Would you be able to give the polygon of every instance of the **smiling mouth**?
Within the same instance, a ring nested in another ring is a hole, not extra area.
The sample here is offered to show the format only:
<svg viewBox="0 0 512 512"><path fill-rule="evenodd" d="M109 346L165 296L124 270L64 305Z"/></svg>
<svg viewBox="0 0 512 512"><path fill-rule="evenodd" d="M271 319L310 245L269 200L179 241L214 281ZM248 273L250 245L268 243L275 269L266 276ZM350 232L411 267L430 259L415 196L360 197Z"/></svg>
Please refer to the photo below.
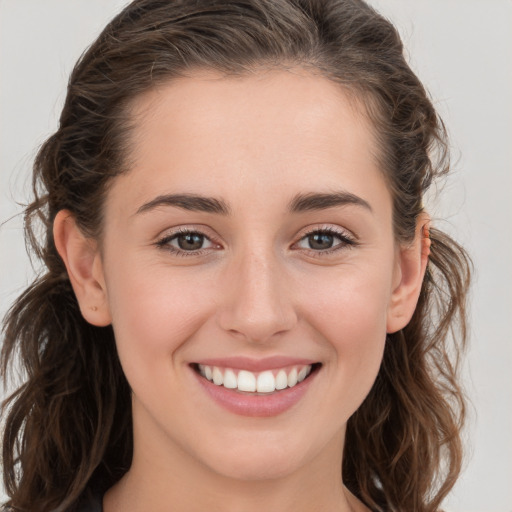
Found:
<svg viewBox="0 0 512 512"><path fill-rule="evenodd" d="M258 372L254 372L230 368L224 368L194 363L191 365L195 372L205 379L217 386L225 388L233 391L251 395L267 395L293 388L308 378L321 367L321 363L316 363L309 365L297 365Z"/></svg>

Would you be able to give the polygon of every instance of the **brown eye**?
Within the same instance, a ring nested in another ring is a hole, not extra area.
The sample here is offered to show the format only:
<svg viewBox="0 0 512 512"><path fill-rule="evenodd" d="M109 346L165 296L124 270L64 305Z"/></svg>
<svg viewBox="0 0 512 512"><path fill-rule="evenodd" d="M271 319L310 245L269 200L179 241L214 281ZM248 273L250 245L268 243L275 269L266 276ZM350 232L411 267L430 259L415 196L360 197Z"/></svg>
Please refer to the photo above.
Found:
<svg viewBox="0 0 512 512"><path fill-rule="evenodd" d="M157 246L163 249L166 249L175 254L188 255L200 254L202 250L214 248L215 244L204 233L193 231L183 231L165 237L157 242Z"/></svg>
<svg viewBox="0 0 512 512"><path fill-rule="evenodd" d="M184 234L180 234L173 239L177 242L179 249L187 251L192 251L202 249L205 241L205 236L198 233L188 233Z"/></svg>
<svg viewBox="0 0 512 512"><path fill-rule="evenodd" d="M310 249L319 250L323 250L330 249L334 244L334 235L327 233L316 233L310 234L307 238Z"/></svg>
<svg viewBox="0 0 512 512"><path fill-rule="evenodd" d="M324 252L329 253L336 250L357 245L357 242L349 235L344 231L339 231L332 229L321 229L312 231L301 238L297 244L298 248L320 253Z"/></svg>

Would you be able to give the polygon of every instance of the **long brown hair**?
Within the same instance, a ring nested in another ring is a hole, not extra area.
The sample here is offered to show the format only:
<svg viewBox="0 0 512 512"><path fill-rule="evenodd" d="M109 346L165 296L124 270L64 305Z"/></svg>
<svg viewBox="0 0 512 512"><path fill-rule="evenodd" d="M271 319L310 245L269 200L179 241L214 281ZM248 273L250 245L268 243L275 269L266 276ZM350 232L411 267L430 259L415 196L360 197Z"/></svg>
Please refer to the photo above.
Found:
<svg viewBox="0 0 512 512"><path fill-rule="evenodd" d="M12 369L21 367L23 382L4 403L3 472L9 507L15 511L46 512L53 509L72 509L86 489L98 485L102 491L113 485L130 467L132 452L130 389L118 360L112 328L91 326L83 318L52 237L53 220L60 209L70 209L83 232L92 237L101 237L103 202L110 180L129 169L130 102L143 92L201 67L239 76L262 69L298 66L321 74L357 96L375 127L380 147L381 165L393 197L395 239L405 245L414 237L416 220L423 210L422 199L433 180L449 172L446 132L425 90L404 59L402 43L395 27L360 0L135 0L113 19L76 65L71 76L58 130L42 145L34 164L33 184L34 200L26 209L26 238L36 255L43 261L45 270L17 300L6 316L1 363L4 380ZM370 394L349 421L343 457L342 479L350 490L374 511L435 512L459 475L462 456L460 433L464 417L464 401L457 379L457 364L466 339L466 300L470 264L465 251L447 235L433 228L431 255L416 311L410 323L402 331L388 336L382 366ZM37 236L42 222L44 238Z"/></svg>

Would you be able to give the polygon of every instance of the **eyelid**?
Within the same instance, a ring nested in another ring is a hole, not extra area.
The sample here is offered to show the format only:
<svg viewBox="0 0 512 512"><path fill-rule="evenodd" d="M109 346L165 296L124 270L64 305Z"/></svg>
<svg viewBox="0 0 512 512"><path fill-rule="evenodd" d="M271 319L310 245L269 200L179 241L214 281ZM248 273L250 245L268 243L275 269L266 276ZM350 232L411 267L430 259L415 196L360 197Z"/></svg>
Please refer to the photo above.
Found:
<svg viewBox="0 0 512 512"><path fill-rule="evenodd" d="M222 249L222 245L215 235L209 234L212 230L202 225L182 225L164 231L164 234L160 235L154 243L158 248L180 256L200 256L215 250ZM323 224L307 227L301 230L297 236L295 241L292 245L292 249L304 239L309 236L316 233L327 233L339 238L340 242L329 249L319 250L303 248L297 249L317 257L326 256L337 251L358 246L359 242L357 236L348 229L337 226ZM211 247L188 251L171 246L169 242L182 234L198 234L202 236L216 247Z"/></svg>
<svg viewBox="0 0 512 512"><path fill-rule="evenodd" d="M297 240L292 247L295 246L307 237L316 233L327 233L337 237L340 239L340 243L328 249L322 250L318 250L302 248L299 248L299 250L305 251L317 257L320 257L328 255L337 251L358 246L359 242L357 236L347 229L337 226L322 224L324 225L311 226L301 231L297 236Z"/></svg>
<svg viewBox="0 0 512 512"><path fill-rule="evenodd" d="M189 225L185 226L180 226L166 230L163 234L159 235L154 243L159 249L167 251L174 255L183 256L198 256L211 251L212 249L216 250L222 247L216 236L209 234L210 230L204 226L198 225ZM168 243L182 235L186 235L188 234L197 234L202 236L211 243L214 247L200 248L202 249L188 251L177 248Z"/></svg>

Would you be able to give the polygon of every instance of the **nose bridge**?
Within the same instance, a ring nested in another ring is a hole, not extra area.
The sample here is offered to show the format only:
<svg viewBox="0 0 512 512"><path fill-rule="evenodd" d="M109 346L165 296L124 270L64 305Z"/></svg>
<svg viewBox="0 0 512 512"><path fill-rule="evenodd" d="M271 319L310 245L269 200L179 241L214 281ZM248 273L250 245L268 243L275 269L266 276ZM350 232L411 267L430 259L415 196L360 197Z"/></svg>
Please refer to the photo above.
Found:
<svg viewBox="0 0 512 512"><path fill-rule="evenodd" d="M289 330L297 320L287 285L286 273L280 260L272 249L260 246L245 250L234 260L229 271L230 275L226 281L230 289L226 290L227 294L227 299L223 304L220 314L222 328L228 331L239 333L249 340L255 342L262 342L268 340L274 335Z"/></svg>

